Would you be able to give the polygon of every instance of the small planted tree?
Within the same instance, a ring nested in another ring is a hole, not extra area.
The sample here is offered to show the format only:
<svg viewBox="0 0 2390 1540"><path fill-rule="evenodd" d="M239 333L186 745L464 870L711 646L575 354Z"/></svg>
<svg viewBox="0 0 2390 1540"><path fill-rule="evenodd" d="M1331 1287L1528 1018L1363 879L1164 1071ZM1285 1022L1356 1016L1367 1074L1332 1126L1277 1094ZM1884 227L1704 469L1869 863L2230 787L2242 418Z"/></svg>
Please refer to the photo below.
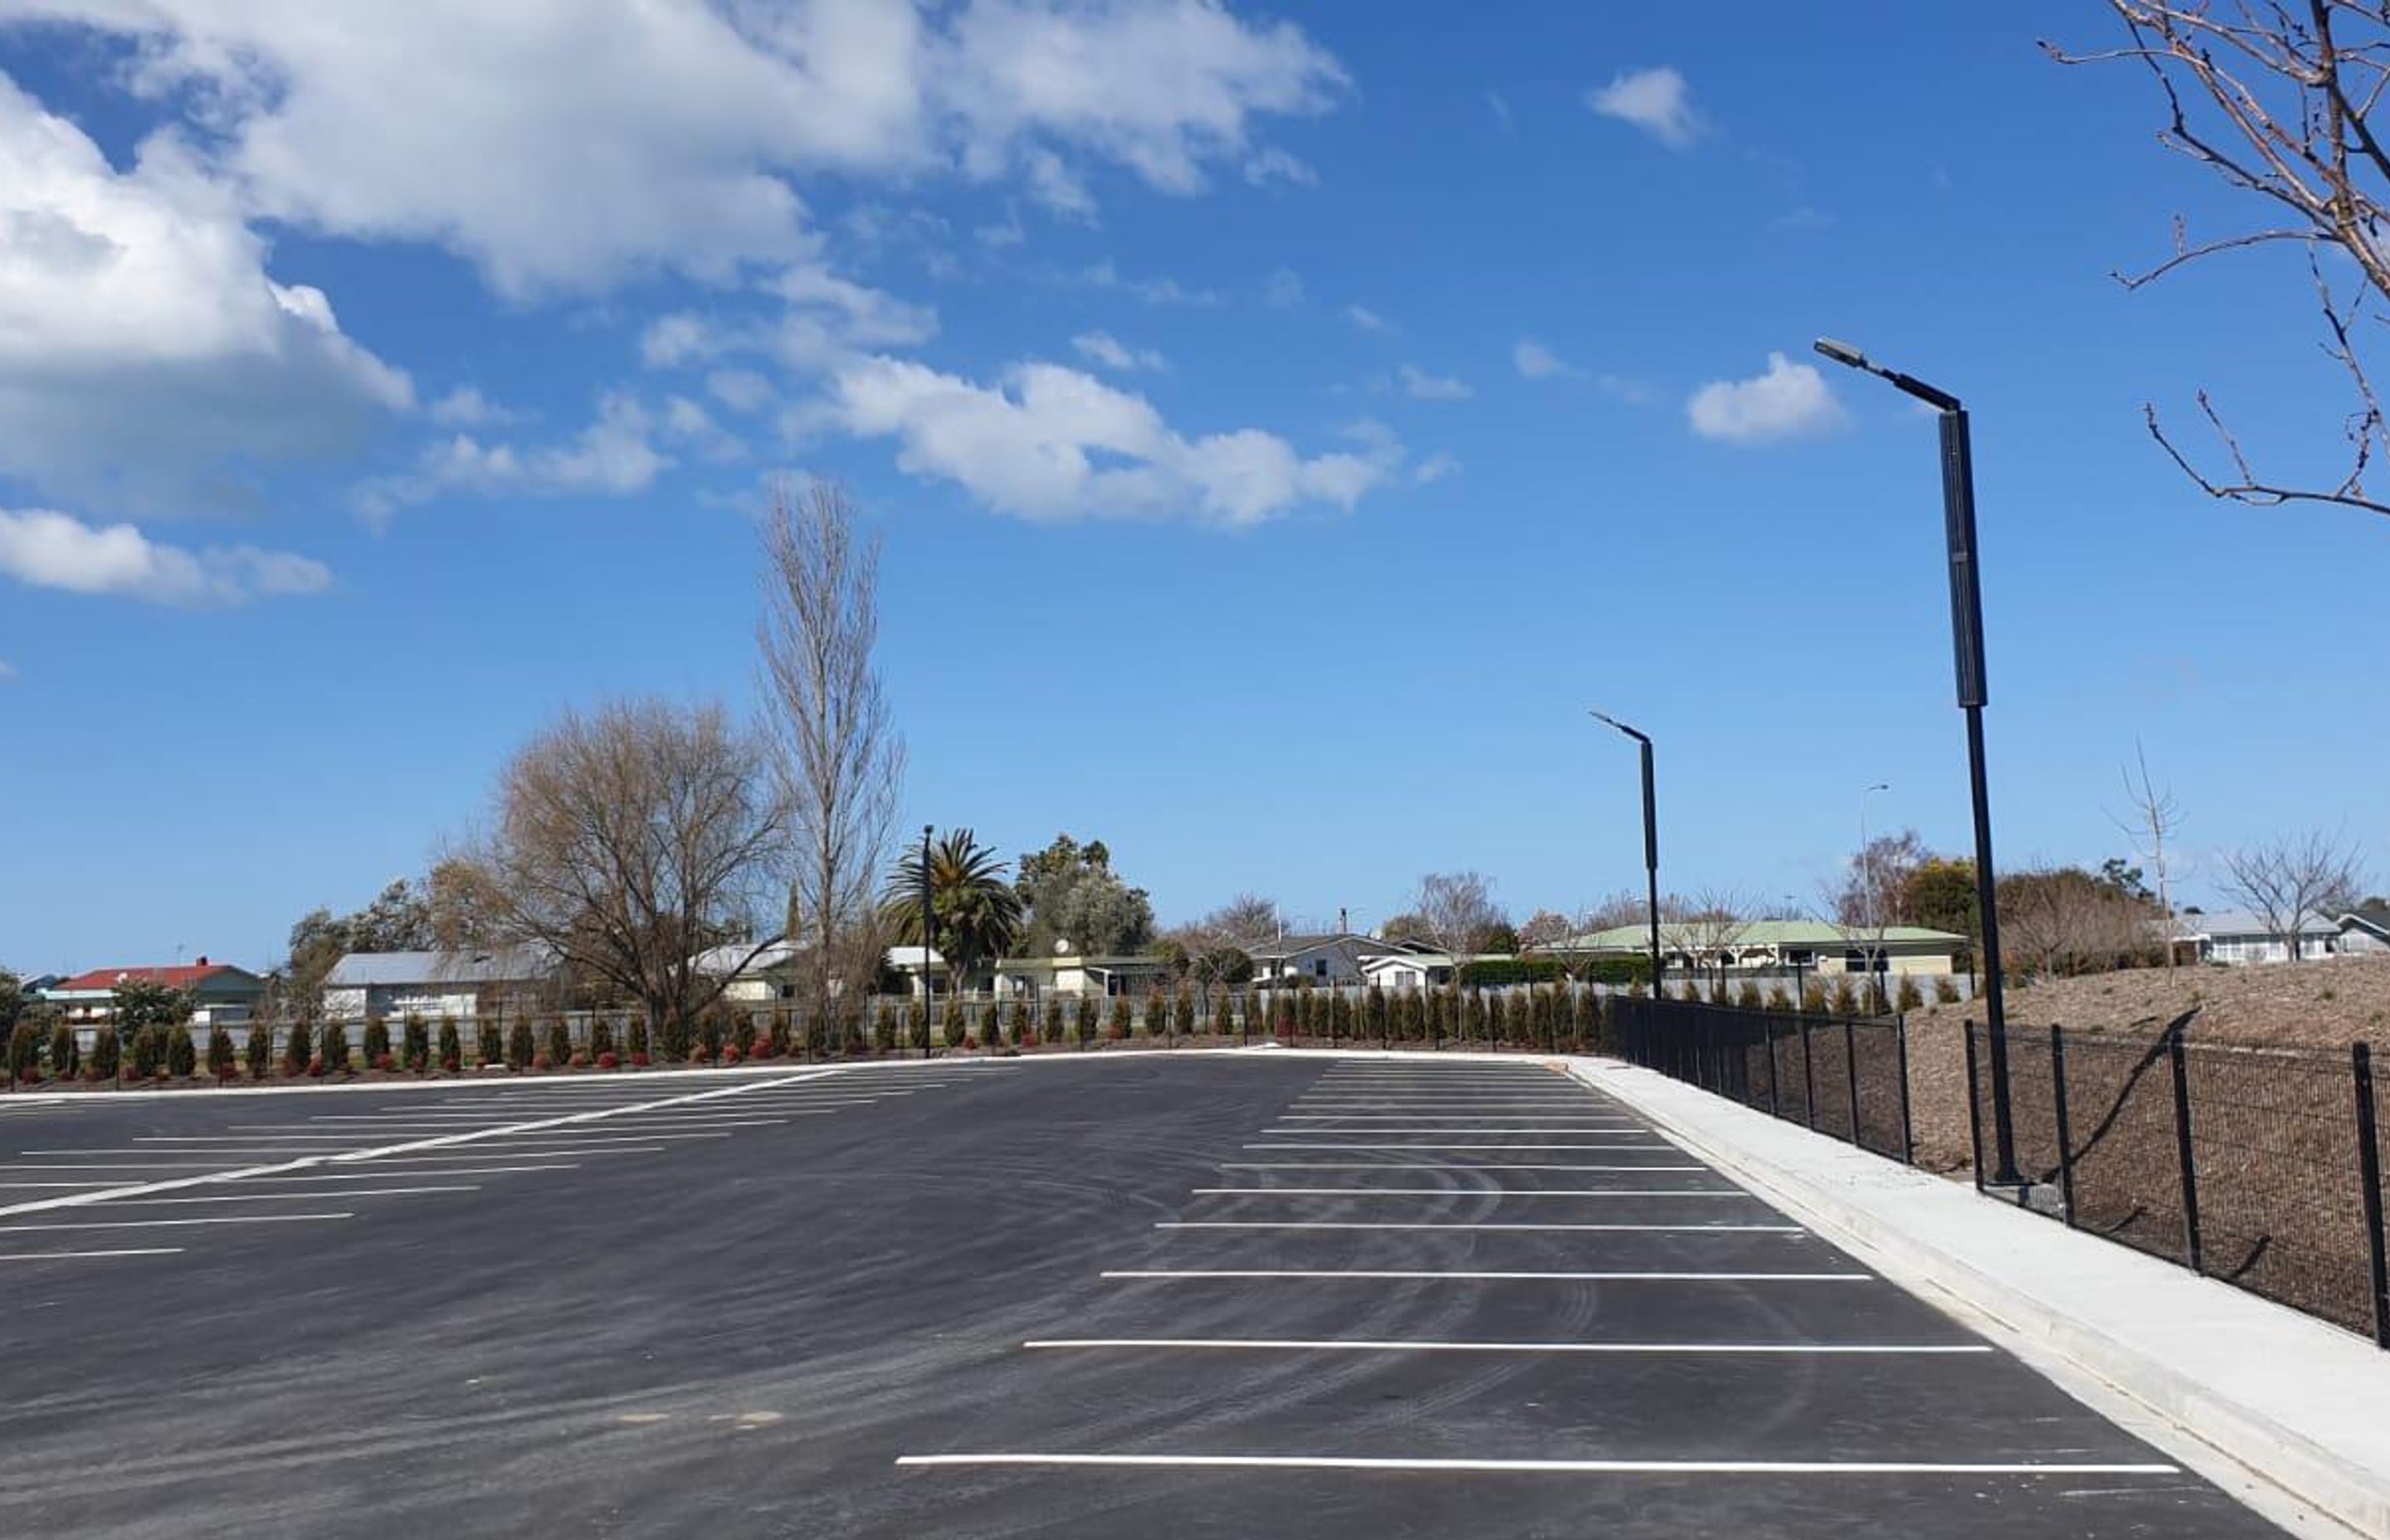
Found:
<svg viewBox="0 0 2390 1540"><path fill-rule="evenodd" d="M1390 1040L1391 1020L1387 997L1382 986L1373 983L1368 986L1364 996L1362 1032L1368 1039L1382 1042Z"/></svg>
<svg viewBox="0 0 2390 1540"><path fill-rule="evenodd" d="M630 1017L626 1033L626 1046L635 1066L644 1066L650 1061L652 1053L649 1029L647 1018L642 1014L635 1013Z"/></svg>
<svg viewBox="0 0 2390 1540"><path fill-rule="evenodd" d="M545 1050L551 1065L561 1067L570 1060L572 1051L572 1038L568 1024L560 1013L550 1017L546 1032Z"/></svg>
<svg viewBox="0 0 2390 1540"><path fill-rule="evenodd" d="M85 1077L94 1080L114 1080L119 1073L121 1063L121 1049L115 1032L103 1030L95 1034L94 1044L86 1064Z"/></svg>
<svg viewBox="0 0 2390 1540"><path fill-rule="evenodd" d="M61 1020L51 1029L48 1056L51 1075L56 1079L63 1080L72 1078L78 1072L80 1058L77 1034L71 1026Z"/></svg>
<svg viewBox="0 0 2390 1540"><path fill-rule="evenodd" d="M916 1050L926 1054L932 1044L928 999L925 986L923 993L913 996L907 1008L906 1028L909 1044Z"/></svg>
<svg viewBox="0 0 2390 1540"><path fill-rule="evenodd" d="M529 1020L518 1019L508 1032L505 1059L509 1069L518 1072L528 1071L532 1066L536 1052L533 1030Z"/></svg>
<svg viewBox="0 0 2390 1540"><path fill-rule="evenodd" d="M965 1004L950 999L942 1026L941 1035L944 1046L950 1050L959 1049L970 1033L970 1007Z"/></svg>
<svg viewBox="0 0 2390 1540"><path fill-rule="evenodd" d="M1036 1039L1028 1000L1017 995L1010 1006L1010 1034L1013 1044L1019 1047L1034 1046Z"/></svg>
<svg viewBox="0 0 2390 1540"><path fill-rule="evenodd" d="M1755 982L1745 979L1738 988L1735 1003L1741 1008L1756 1010L1762 1008L1764 1004L1760 990Z"/></svg>
<svg viewBox="0 0 2390 1540"><path fill-rule="evenodd" d="M1146 1037L1154 1040L1166 1039L1169 1034L1169 1008L1166 996L1158 987L1149 992L1145 1003L1142 1026Z"/></svg>
<svg viewBox="0 0 2390 1540"><path fill-rule="evenodd" d="M430 1058L431 1042L429 1025L419 1013L408 1013L403 1020L400 1059L402 1068L419 1074L428 1067Z"/></svg>
<svg viewBox="0 0 2390 1540"><path fill-rule="evenodd" d="M1092 1045L1097 1032L1097 1010L1092 996L1082 994L1077 999L1073 1012L1073 1026L1075 1038L1079 1047L1084 1050Z"/></svg>
<svg viewBox="0 0 2390 1540"><path fill-rule="evenodd" d="M612 1025L601 1015L593 1015L589 1031L589 1050L593 1059L618 1051Z"/></svg>
<svg viewBox="0 0 2390 1540"><path fill-rule="evenodd" d="M178 1023L169 1030L166 1045L166 1071L175 1078L187 1078L195 1074L198 1067L198 1056L196 1045L187 1025ZM212 1029L212 1035L221 1035L221 1029ZM228 1055L230 1046L226 1040L225 1050Z"/></svg>
<svg viewBox="0 0 2390 1540"><path fill-rule="evenodd" d="M489 1066L507 1061L506 1033L498 1019L491 1015L477 1019L476 1036L476 1058L478 1066Z"/></svg>
<svg viewBox="0 0 2390 1540"><path fill-rule="evenodd" d="M377 1015L367 1019L363 1033L363 1046L366 1065L370 1068L380 1068L391 1054L391 1040L386 1021Z"/></svg>
<svg viewBox="0 0 2390 1540"><path fill-rule="evenodd" d="M1114 1041L1124 1041L1129 1036L1132 1025L1132 1008L1125 995L1112 996L1107 1031L1108 1039Z"/></svg>
<svg viewBox="0 0 2390 1540"><path fill-rule="evenodd" d="M1922 995L1914 978L1904 974L1899 977L1895 995L1894 1006L1895 1010L1905 1013L1921 1008L1924 1003Z"/></svg>
<svg viewBox="0 0 2390 1540"><path fill-rule="evenodd" d="M344 1023L335 1020L327 1024L323 1031L319 1056L328 1072L340 1073L348 1071L351 1061L351 1049Z"/></svg>
<svg viewBox="0 0 2390 1540"><path fill-rule="evenodd" d="M463 1048L458 1024L453 1017L443 1017L440 1023L437 1041L438 1062L443 1070L450 1073L459 1072L462 1067Z"/></svg>
<svg viewBox="0 0 2390 1540"><path fill-rule="evenodd" d="M1848 975L1837 976L1830 999L1831 1014L1840 1017L1857 1016L1859 1008L1857 994Z"/></svg>
<svg viewBox="0 0 2390 1540"><path fill-rule="evenodd" d="M728 1041L739 1052L742 1059L752 1056L755 1046L757 1034L752 1013L742 1008L733 1010L733 1018Z"/></svg>
<svg viewBox="0 0 2390 1540"><path fill-rule="evenodd" d="M249 1027L243 1055L246 1071L251 1080L261 1082L267 1078L272 1069L272 1028L268 1023L252 1022Z"/></svg>
<svg viewBox="0 0 2390 1540"><path fill-rule="evenodd" d="M1955 981L1946 975L1936 979L1934 990L1934 998L1937 1004L1957 1004L1960 1000L1960 995Z"/></svg>
<svg viewBox="0 0 2390 1540"><path fill-rule="evenodd" d="M286 1039L284 1058L286 1072L294 1076L303 1074L315 1057L309 1023L302 1020L294 1020L289 1027Z"/></svg>
<svg viewBox="0 0 2390 1540"><path fill-rule="evenodd" d="M1191 1037L1195 1033L1197 1022L1197 1007L1193 992L1182 983L1176 992L1174 1003L1173 1025L1175 1033L1181 1037Z"/></svg>
<svg viewBox="0 0 2390 1540"><path fill-rule="evenodd" d="M39 1026L32 1020L20 1020L11 1029L7 1043L7 1072L12 1081L21 1083L38 1079L42 1039Z"/></svg>
<svg viewBox="0 0 2390 1540"><path fill-rule="evenodd" d="M980 1017L979 1029L981 1046L991 1052L999 1051L1006 1046L1007 1033L1003 1020L1004 1012L1001 1004L991 1002Z"/></svg>
<svg viewBox="0 0 2390 1540"><path fill-rule="evenodd" d="M719 1011L710 1009L700 1019L696 1033L695 1054L698 1061L711 1065L720 1059L725 1043L725 1023Z"/></svg>

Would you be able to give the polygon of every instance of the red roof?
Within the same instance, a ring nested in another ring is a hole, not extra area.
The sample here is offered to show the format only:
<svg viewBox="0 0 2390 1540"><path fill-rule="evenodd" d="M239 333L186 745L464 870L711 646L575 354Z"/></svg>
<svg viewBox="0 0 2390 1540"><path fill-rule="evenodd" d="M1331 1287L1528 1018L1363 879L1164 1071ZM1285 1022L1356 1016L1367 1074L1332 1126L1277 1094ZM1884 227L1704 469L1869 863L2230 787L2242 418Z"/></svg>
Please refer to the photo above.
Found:
<svg viewBox="0 0 2390 1540"><path fill-rule="evenodd" d="M105 968L84 971L53 987L61 992L111 991L124 980L144 980L177 989L189 989L214 976L243 971L229 965L211 963L180 966Z"/></svg>

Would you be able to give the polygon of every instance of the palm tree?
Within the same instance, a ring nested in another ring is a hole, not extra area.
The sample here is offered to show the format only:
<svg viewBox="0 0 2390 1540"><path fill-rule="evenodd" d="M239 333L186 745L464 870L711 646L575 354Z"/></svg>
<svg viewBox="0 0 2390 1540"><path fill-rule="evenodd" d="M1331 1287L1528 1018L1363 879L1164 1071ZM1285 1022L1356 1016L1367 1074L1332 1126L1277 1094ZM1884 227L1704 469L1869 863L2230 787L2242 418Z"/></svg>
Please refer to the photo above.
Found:
<svg viewBox="0 0 2390 1540"><path fill-rule="evenodd" d="M972 829L953 829L933 841L926 854L935 943L948 963L954 988L965 988L981 961L1009 952L1022 930L1022 908L1020 897L1005 875L1006 865L988 848L978 844ZM883 913L900 944L925 944L920 919L924 853L916 846L901 860L888 879L882 901Z"/></svg>

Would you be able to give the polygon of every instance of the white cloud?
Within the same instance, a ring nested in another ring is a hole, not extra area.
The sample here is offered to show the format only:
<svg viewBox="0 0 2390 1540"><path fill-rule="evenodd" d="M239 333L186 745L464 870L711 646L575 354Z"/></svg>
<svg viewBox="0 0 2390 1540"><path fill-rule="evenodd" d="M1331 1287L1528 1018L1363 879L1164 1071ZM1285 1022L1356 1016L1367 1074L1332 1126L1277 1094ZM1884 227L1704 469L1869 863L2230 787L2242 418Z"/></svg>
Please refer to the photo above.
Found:
<svg viewBox="0 0 2390 1540"><path fill-rule="evenodd" d="M78 127L43 109L0 74L0 467L51 494L177 512L248 497L246 480L225 467L330 456L352 450L389 416L414 404L410 380L346 338L319 289L275 282L263 269L264 245L246 228L225 189L208 181L173 136L151 137L122 173Z"/></svg>
<svg viewBox="0 0 2390 1540"><path fill-rule="evenodd" d="M912 474L950 480L997 510L1037 520L1186 517L1235 527L1262 522L1309 502L1348 507L1392 474L1385 454L1328 453L1305 458L1281 438L1254 429L1189 438L1171 429L1149 402L1076 370L1041 362L1015 366L990 387L907 360L877 356L842 370L805 421L861 437L895 437L900 468Z"/></svg>
<svg viewBox="0 0 2390 1540"><path fill-rule="evenodd" d="M1079 173L1050 149L1035 146L1022 154L1022 167L1031 198L1053 214L1079 223L1094 224L1097 212L1095 200Z"/></svg>
<svg viewBox="0 0 2390 1540"><path fill-rule="evenodd" d="M191 608L236 606L252 597L320 593L331 584L330 571L314 558L244 545L211 546L197 550L153 542L129 522L96 527L64 513L45 509L0 510L0 572L25 584L84 595L115 596Z"/></svg>
<svg viewBox="0 0 2390 1540"><path fill-rule="evenodd" d="M1839 426L1846 416L1819 372L1812 365L1792 363L1780 353L1770 353L1766 372L1751 379L1712 381L1695 391L1687 404L1692 429L1703 437L1736 444L1755 444L1818 434Z"/></svg>
<svg viewBox="0 0 2390 1540"><path fill-rule="evenodd" d="M1404 391L1415 400L1447 401L1468 399L1474 393L1467 383L1456 377L1433 375L1406 362L1397 370Z"/></svg>
<svg viewBox="0 0 2390 1540"><path fill-rule="evenodd" d="M755 371L740 368L726 368L711 371L706 378L706 387L710 394L734 411L749 413L760 410L774 399L776 392L768 379Z"/></svg>
<svg viewBox="0 0 2390 1540"><path fill-rule="evenodd" d="M1209 307L1224 303L1224 297L1218 291L1207 289L1189 289L1168 276L1137 277L1124 276L1111 260L1106 260L1085 266L1067 279L1094 288L1124 291L1150 305Z"/></svg>
<svg viewBox="0 0 2390 1540"><path fill-rule="evenodd" d="M1413 479L1416 483L1423 485L1434 483L1460 472L1460 462L1449 453L1439 451L1426 457L1414 468Z"/></svg>
<svg viewBox="0 0 2390 1540"><path fill-rule="evenodd" d="M368 522L380 524L400 509L448 494L621 496L643 493L677 460L667 445L687 448L714 461L740 458L745 446L713 422L699 404L682 396L670 397L659 412L626 391L604 394L591 421L570 438L525 445L459 432L423 445L409 473L369 481L354 490L353 505Z"/></svg>
<svg viewBox="0 0 2390 1540"><path fill-rule="evenodd" d="M1512 357L1517 372L1524 379L1539 379L1558 376L1579 377L1584 372L1565 363L1548 349L1535 340L1523 339L1513 347Z"/></svg>
<svg viewBox="0 0 2390 1540"><path fill-rule="evenodd" d="M445 426L482 426L516 421L519 414L490 402L476 386L461 386L452 390L431 403L426 412L434 423Z"/></svg>
<svg viewBox="0 0 2390 1540"><path fill-rule="evenodd" d="M1280 267L1273 272L1266 282L1264 289L1264 301L1273 308L1291 309L1302 305L1305 297L1304 284L1300 276L1290 268Z"/></svg>
<svg viewBox="0 0 2390 1540"><path fill-rule="evenodd" d="M1347 320L1363 331L1384 334L1394 330L1391 322L1377 313L1355 302L1346 306L1343 313Z"/></svg>
<svg viewBox="0 0 2390 1540"><path fill-rule="evenodd" d="M0 684L13 683L19 676L19 671L14 664L6 660L0 660Z"/></svg>
<svg viewBox="0 0 2390 1540"><path fill-rule="evenodd" d="M1168 367L1164 356L1153 349L1131 349L1109 333L1099 330L1074 336L1071 341L1074 351L1090 361L1119 371L1161 370Z"/></svg>
<svg viewBox="0 0 2390 1540"><path fill-rule="evenodd" d="M1318 180L1317 172L1305 162L1281 148L1271 147L1264 149L1247 160L1243 169L1246 180L1255 186L1266 186L1274 180L1305 186L1316 186Z"/></svg>
<svg viewBox="0 0 2390 1540"><path fill-rule="evenodd" d="M639 341L643 361L651 368L678 369L736 354L761 354L800 371L819 372L872 349L920 344L937 334L936 312L834 274L820 263L809 261L789 265L763 282L762 292L779 302L777 309L759 311L743 300L728 314L668 313L649 321Z"/></svg>
<svg viewBox="0 0 2390 1540"><path fill-rule="evenodd" d="M1686 81L1677 70L1665 66L1618 74L1609 85L1587 91L1585 101L1595 113L1630 123L1673 149L1688 149L1708 131L1708 124L1692 105Z"/></svg>
<svg viewBox="0 0 2390 1540"><path fill-rule="evenodd" d="M1510 105L1503 95L1497 92L1487 92L1486 100L1498 127L1507 132L1514 128L1514 115Z"/></svg>
<svg viewBox="0 0 2390 1540"><path fill-rule="evenodd" d="M343 237L431 241L465 255L509 295L603 287L631 273L664 266L708 277L789 257L806 216L790 178L809 174L1022 176L1050 199L1085 194L1083 165L1110 163L1168 193L1197 191L1213 166L1240 167L1252 155L1255 119L1327 111L1347 85L1341 65L1291 23L1248 22L1204 0L1097 5L1073 0L974 0L930 6L875 0L805 0L790 4L599 4L593 0L424 0L326 9L319 0L19 0L12 11L84 26L131 44L129 78L145 93L205 116L212 162L255 214Z"/></svg>

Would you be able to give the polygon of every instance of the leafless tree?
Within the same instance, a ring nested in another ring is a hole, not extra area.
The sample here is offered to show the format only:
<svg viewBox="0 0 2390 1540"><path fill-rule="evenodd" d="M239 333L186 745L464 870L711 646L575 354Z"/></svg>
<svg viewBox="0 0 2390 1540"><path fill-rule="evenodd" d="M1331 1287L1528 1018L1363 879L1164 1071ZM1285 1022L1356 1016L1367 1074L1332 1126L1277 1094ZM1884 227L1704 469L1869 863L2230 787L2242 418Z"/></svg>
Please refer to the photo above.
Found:
<svg viewBox="0 0 2390 1540"><path fill-rule="evenodd" d="M571 712L532 738L500 774L490 831L468 857L474 902L508 935L546 943L570 970L638 1002L657 1024L688 1020L720 996L732 977L772 939L773 861L784 840L781 808L758 743L717 705L687 707L659 701L623 701L585 716ZM700 967L700 954L728 945L728 966ZM463 869L444 862L454 882L464 883Z"/></svg>
<svg viewBox="0 0 2390 1540"><path fill-rule="evenodd" d="M2155 879L2160 918L2170 927L2173 917L2169 840L2179 831L2185 817L2171 789L2157 788L2147 765L2145 750L2137 739L2135 764L2121 770L2128 804L2128 815L2113 819L2135 842L2136 853L2149 863ZM2176 964L2170 930L2165 940L2165 965L2170 969Z"/></svg>
<svg viewBox="0 0 2390 1540"><path fill-rule="evenodd" d="M2228 853L2222 858L2224 890L2267 925L2268 931L2286 940L2291 961L2302 958L2301 930L2308 918L2335 914L2353 905L2361 883L2358 853L2342 837L2313 830Z"/></svg>
<svg viewBox="0 0 2390 1540"><path fill-rule="evenodd" d="M1248 949L1276 939L1287 928L1275 900L1248 892L1240 894L1176 932L1176 938L1191 954L1223 946Z"/></svg>
<svg viewBox="0 0 2390 1540"><path fill-rule="evenodd" d="M801 496L777 485L764 531L765 611L758 635L773 765L790 822L788 927L812 1020L827 1023L839 982L868 980L877 972L873 889L890 841L906 763L876 668L878 541L858 532L856 514L842 488L816 481Z"/></svg>
<svg viewBox="0 0 2390 1540"><path fill-rule="evenodd" d="M2194 398L2229 468L2203 471L2163 427L2153 404L2143 407L2148 430L2183 472L2212 496L2260 507L2316 501L2390 515L2390 504L2369 494L2365 481L2374 453L2390 445L2390 430L2358 341L2390 314L2390 245L2385 245L2385 194L2390 194L2390 149L2371 131L2370 114L2390 86L2390 5L2367 0L2108 0L2127 32L2126 46L2077 53L2044 42L2044 50L2062 63L2127 62L2145 66L2163 96L2168 120L2158 142L2266 203L2272 222L2194 242L2178 216L2172 255L2143 272L2115 276L2129 289L2213 255L2284 243L2301 247L2323 323L2322 352L2345 373L2353 404L2343 424L2351 455L2347 471L2335 482L2306 485L2271 481L2259 475L2206 390ZM2336 283L2335 250L2354 268L2349 282Z"/></svg>
<svg viewBox="0 0 2390 1540"><path fill-rule="evenodd" d="M1739 945L1750 930L1752 905L1742 894L1729 890L1709 888L1688 901L1663 902L1664 917L1661 932L1664 947L1682 953L1695 975L1707 967L1721 984L1726 971L1739 961ZM1670 918L1666 912L1673 907L1677 912Z"/></svg>
<svg viewBox="0 0 2390 1540"><path fill-rule="evenodd" d="M1423 876L1408 907L1422 932L1438 949L1459 960L1482 949L1488 933L1507 923L1507 917L1492 898L1492 881L1474 870L1456 873L1431 873Z"/></svg>
<svg viewBox="0 0 2390 1540"><path fill-rule="evenodd" d="M1999 879L1997 900L2008 959L2015 970L2025 975L2066 975L2104 970L2148 959L2156 917L2150 900L2079 867L2042 866L2020 868Z"/></svg>

